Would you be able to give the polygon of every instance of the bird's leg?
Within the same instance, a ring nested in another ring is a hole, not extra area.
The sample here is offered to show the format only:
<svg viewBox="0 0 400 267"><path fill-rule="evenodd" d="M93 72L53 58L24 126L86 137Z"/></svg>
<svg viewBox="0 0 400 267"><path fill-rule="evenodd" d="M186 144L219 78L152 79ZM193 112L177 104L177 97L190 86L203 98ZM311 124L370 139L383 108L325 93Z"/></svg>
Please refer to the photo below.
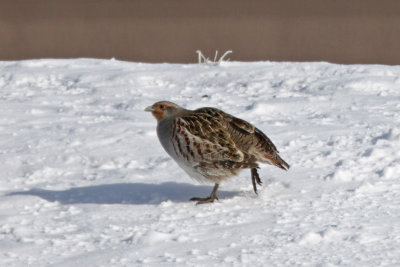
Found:
<svg viewBox="0 0 400 267"><path fill-rule="evenodd" d="M216 198L218 201L218 198L216 194L218 189L219 185L220 184L216 183L210 196L205 198L194 197L189 200L194 201L199 201L195 204L199 205L198 204L212 203Z"/></svg>
<svg viewBox="0 0 400 267"><path fill-rule="evenodd" d="M257 190L256 181L257 183L257 184L261 186L262 185L262 181L261 181L256 168L252 168L251 171L251 177L254 191L257 195Z"/></svg>

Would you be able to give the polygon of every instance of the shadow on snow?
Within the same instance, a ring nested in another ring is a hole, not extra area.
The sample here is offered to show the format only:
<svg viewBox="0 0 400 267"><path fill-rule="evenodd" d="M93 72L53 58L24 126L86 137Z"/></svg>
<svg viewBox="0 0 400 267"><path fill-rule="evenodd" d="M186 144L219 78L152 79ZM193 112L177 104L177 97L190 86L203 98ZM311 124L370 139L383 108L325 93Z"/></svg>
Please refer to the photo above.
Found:
<svg viewBox="0 0 400 267"><path fill-rule="evenodd" d="M101 185L73 188L59 191L55 190L36 189L32 189L28 191L13 192L8 195L28 195L37 196L51 202L59 202L63 204L83 204L87 203L104 204L160 204L161 202L169 200L175 202L187 202L192 197L204 197L209 196L213 188L212 186L206 186L202 185L198 186L184 183L167 182L160 184L130 183L125 183ZM219 199L232 198L241 192L235 191L221 191L217 191Z"/></svg>

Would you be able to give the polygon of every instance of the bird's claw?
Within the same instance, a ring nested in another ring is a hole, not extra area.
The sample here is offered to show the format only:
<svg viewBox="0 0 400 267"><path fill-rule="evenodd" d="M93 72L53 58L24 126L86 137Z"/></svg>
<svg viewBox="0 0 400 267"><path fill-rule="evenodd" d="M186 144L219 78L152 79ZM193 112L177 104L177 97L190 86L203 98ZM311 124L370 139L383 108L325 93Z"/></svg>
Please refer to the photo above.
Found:
<svg viewBox="0 0 400 267"><path fill-rule="evenodd" d="M197 201L196 205L209 203L213 203L215 199L216 200L219 200L217 196L211 196L203 198L198 197L194 197L189 200L192 201Z"/></svg>

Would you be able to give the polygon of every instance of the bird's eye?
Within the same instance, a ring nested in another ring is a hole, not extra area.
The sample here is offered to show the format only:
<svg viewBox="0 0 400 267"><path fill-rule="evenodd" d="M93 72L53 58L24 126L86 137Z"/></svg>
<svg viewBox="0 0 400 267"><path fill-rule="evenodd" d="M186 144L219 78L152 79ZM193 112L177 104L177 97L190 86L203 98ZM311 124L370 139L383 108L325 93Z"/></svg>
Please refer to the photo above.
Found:
<svg viewBox="0 0 400 267"><path fill-rule="evenodd" d="M160 109L164 109L165 107L165 106L161 104L160 107Z"/></svg>

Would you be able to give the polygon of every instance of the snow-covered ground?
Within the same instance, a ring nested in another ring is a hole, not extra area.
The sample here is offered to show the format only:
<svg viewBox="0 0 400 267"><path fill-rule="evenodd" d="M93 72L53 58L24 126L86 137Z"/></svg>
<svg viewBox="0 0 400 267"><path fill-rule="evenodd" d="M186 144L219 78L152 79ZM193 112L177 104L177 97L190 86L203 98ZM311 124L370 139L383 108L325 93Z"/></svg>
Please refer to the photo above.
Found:
<svg viewBox="0 0 400 267"><path fill-rule="evenodd" d="M400 66L338 65L323 63L230 62L219 66L166 64L142 64L109 60L77 59L73 60L37 60L0 63L0 266L297 266L400 266ZM258 195L253 194L249 171L244 171L238 176L221 185L218 203L197 206L187 200L192 196L208 196L214 185L198 184L189 178L163 151L155 132L156 120L143 108L159 100L170 100L191 109L206 106L217 107L253 123L272 139L291 168L287 173L273 166L261 166L260 175L264 183Z"/></svg>

